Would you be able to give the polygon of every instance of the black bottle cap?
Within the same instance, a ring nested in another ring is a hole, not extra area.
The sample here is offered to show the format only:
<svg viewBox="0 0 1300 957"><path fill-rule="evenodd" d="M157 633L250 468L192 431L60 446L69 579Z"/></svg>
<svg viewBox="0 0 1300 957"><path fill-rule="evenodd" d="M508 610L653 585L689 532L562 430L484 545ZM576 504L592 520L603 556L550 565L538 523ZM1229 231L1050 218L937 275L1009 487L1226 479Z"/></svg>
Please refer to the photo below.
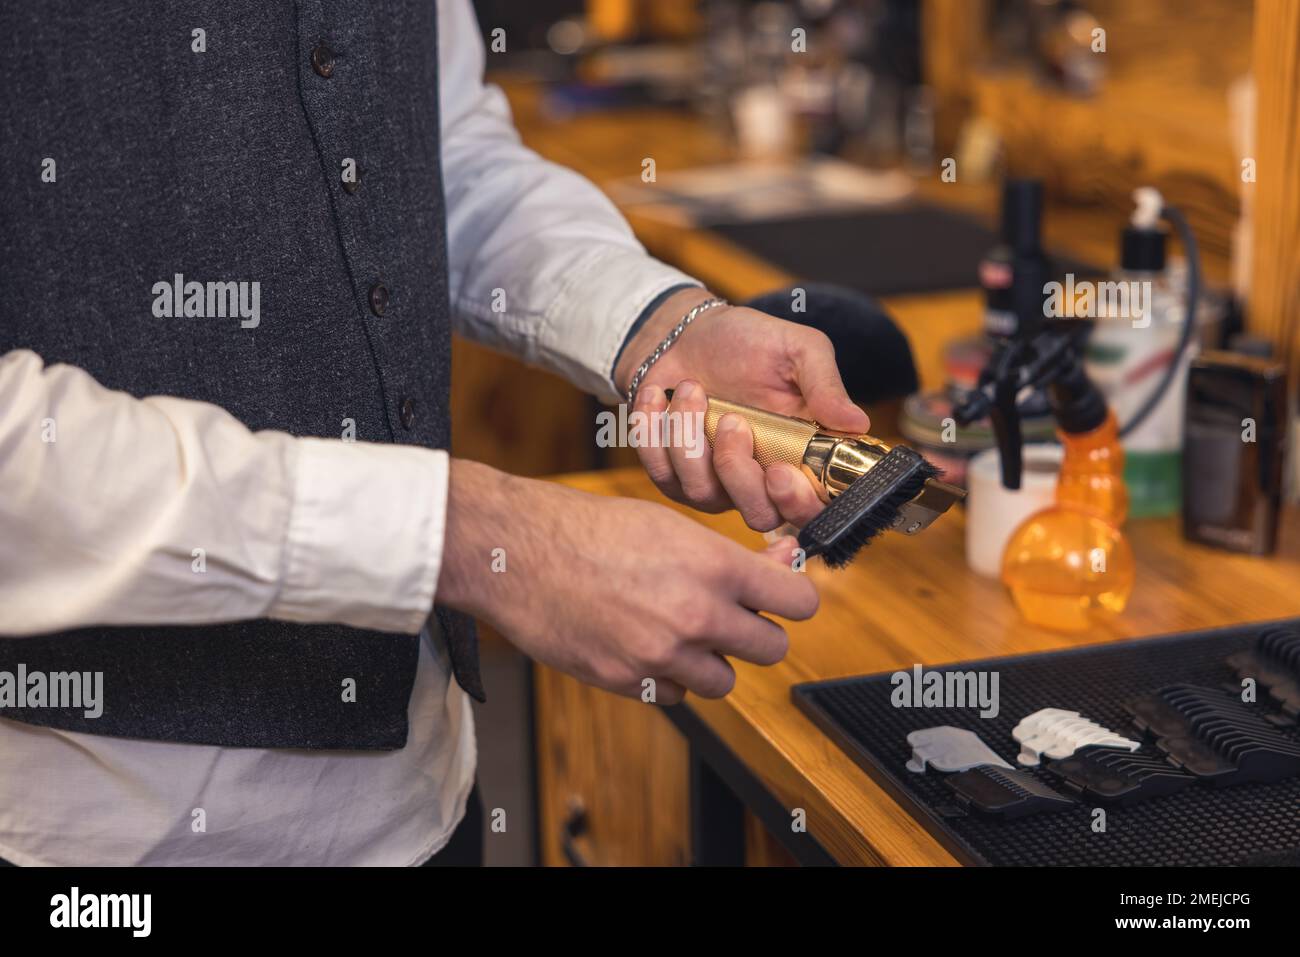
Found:
<svg viewBox="0 0 1300 957"><path fill-rule="evenodd" d="M1062 431L1068 434L1080 434L1090 432L1100 427L1107 419L1109 408L1103 395L1088 376L1082 363L1074 362L1048 388L1050 404L1058 425Z"/></svg>
<svg viewBox="0 0 1300 957"><path fill-rule="evenodd" d="M1164 270L1166 261L1167 234L1164 230L1155 228L1149 229L1137 227L1130 224L1124 228L1121 234L1121 268L1126 271L1159 272Z"/></svg>
<svg viewBox="0 0 1300 957"><path fill-rule="evenodd" d="M1043 193L1041 181L1036 179L1009 179L1004 182L1002 196L1001 238L1004 243L1018 253L1037 253L1041 244L1041 228Z"/></svg>

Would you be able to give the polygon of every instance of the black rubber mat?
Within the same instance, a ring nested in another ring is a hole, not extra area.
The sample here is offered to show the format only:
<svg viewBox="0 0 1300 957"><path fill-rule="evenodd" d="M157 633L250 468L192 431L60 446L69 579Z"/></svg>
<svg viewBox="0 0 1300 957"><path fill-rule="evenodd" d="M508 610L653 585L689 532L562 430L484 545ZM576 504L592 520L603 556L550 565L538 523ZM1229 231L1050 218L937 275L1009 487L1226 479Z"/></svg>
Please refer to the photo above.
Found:
<svg viewBox="0 0 1300 957"><path fill-rule="evenodd" d="M797 685L791 690L795 703L958 858L969 863L1000 865L1109 865L1164 866L1300 864L1300 778L1216 788L1203 784L1127 807L1106 806L1105 832L1094 831L1093 802L1082 802L1057 813L1001 821L960 807L941 772L912 773L904 765L911 755L907 734L923 728L947 724L973 731L1008 763L1059 791L1066 791L1059 777L1042 768L1024 768L1015 761L1019 748L1010 731L1026 716L1046 706L1076 711L1116 732L1140 740L1122 703L1127 698L1173 684L1240 688L1226 656L1250 647L1257 633L1282 623L1275 622L1095 645L1061 651L948 665L925 671L996 671L999 676L999 714L981 719L978 708L894 708L892 673ZM1265 714L1274 712L1261 688L1257 707ZM1300 731L1288 726L1280 732L1300 743ZM1149 743L1143 743L1142 753L1160 753Z"/></svg>
<svg viewBox="0 0 1300 957"><path fill-rule="evenodd" d="M831 283L876 296L977 288L979 262L998 241L995 234L977 220L949 210L922 203L910 203L900 207L710 226L713 231L802 280ZM1066 259L1052 263L1057 274L1097 275L1097 269Z"/></svg>

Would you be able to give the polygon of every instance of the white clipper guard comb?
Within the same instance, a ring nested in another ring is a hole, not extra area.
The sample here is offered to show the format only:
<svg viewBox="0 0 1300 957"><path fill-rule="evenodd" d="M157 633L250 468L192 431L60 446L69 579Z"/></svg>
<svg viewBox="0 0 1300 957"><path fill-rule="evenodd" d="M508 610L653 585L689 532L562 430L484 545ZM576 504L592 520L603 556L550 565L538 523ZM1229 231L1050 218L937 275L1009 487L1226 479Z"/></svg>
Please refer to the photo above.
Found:
<svg viewBox="0 0 1300 957"><path fill-rule="evenodd" d="M1080 748L1095 745L1120 748L1135 751L1140 747L1139 743L1123 737L1073 711L1045 708L1031 714L1018 723L1011 733L1022 748L1017 761L1023 766L1037 766L1044 757L1055 759L1068 757Z"/></svg>
<svg viewBox="0 0 1300 957"><path fill-rule="evenodd" d="M983 765L993 765L1009 769L1013 768L994 752L973 732L951 726L937 726L912 732L907 735L907 740L913 749L913 757L905 764L908 770L917 773L924 773L928 765L941 772L957 772Z"/></svg>

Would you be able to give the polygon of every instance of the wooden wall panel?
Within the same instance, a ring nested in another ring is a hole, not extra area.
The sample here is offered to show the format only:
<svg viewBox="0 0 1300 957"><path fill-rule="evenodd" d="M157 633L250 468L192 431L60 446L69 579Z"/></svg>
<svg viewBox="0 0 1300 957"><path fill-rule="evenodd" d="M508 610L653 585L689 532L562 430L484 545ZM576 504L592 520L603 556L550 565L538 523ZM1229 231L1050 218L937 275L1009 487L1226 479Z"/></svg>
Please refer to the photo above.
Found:
<svg viewBox="0 0 1300 957"><path fill-rule="evenodd" d="M980 115L1001 137L1006 168L1011 174L1043 177L1053 200L1107 208L1118 218L1132 212L1131 194L1136 185L1153 185L1186 212L1206 252L1221 259L1229 254L1231 232L1239 216L1239 159L1232 148L1227 92L1232 80L1248 72L1251 52L1251 2L1245 0L1093 0L1088 5L1106 31L1105 78L1096 95L1082 96L1062 91L1037 75L1029 63L1007 59L987 36L987 5L960 0L925 0L923 34L927 81L935 88L941 146L950 150L955 140L952 119ZM1274 0L1294 7L1292 0Z"/></svg>
<svg viewBox="0 0 1300 957"><path fill-rule="evenodd" d="M1253 218L1253 252L1249 320L1252 330L1271 339L1289 359L1294 385L1300 372L1300 209L1300 4L1294 0L1255 0L1254 71L1257 89L1256 144L1256 176Z"/></svg>
<svg viewBox="0 0 1300 957"><path fill-rule="evenodd" d="M924 0L922 11L922 52L925 81L935 95L936 125L936 143L946 151L955 145L962 124L972 109L969 80L983 56L987 0Z"/></svg>

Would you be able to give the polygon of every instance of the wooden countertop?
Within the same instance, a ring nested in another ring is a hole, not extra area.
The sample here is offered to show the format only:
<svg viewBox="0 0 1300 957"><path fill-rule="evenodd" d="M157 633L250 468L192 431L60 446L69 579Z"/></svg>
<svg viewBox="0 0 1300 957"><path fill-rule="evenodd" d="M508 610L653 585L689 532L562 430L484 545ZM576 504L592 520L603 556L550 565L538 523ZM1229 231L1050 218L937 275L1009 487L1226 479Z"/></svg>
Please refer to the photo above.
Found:
<svg viewBox="0 0 1300 957"><path fill-rule="evenodd" d="M787 808L805 807L812 835L842 864L951 865L957 861L791 703L790 687L798 682L1054 649L1300 615L1300 510L1290 509L1285 516L1280 554L1268 560L1224 553L1184 542L1176 520L1132 520L1127 527L1138 563L1138 580L1128 609L1110 628L1081 635L1059 634L1024 622L1002 585L969 572L964 559L964 512L952 511L918 538L883 535L848 569L833 573L814 561L809 568L823 598L818 614L807 623L786 622L791 648L785 661L769 669L736 661L737 685L729 697L715 702L688 696L688 704ZM593 493L665 501L638 468L565 476L559 481ZM757 549L763 540L734 513L712 516L680 510L721 533Z"/></svg>

